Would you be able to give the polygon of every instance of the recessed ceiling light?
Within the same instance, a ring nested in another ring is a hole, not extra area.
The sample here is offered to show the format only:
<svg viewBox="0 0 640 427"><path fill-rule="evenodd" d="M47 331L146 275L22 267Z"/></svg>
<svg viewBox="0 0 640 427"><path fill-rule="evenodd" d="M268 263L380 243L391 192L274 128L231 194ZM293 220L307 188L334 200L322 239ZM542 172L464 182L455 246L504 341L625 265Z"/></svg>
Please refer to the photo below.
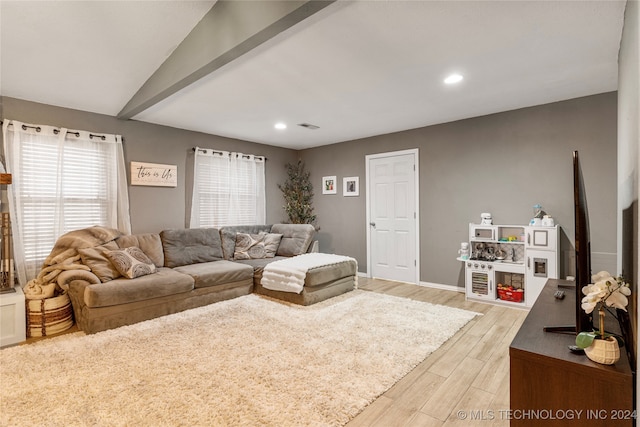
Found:
<svg viewBox="0 0 640 427"><path fill-rule="evenodd" d="M282 130L287 128L287 125L285 123L279 122L274 125L275 129Z"/></svg>
<svg viewBox="0 0 640 427"><path fill-rule="evenodd" d="M445 85L446 84L453 84L458 83L463 80L463 76L459 74L455 73L450 75L444 80Z"/></svg>

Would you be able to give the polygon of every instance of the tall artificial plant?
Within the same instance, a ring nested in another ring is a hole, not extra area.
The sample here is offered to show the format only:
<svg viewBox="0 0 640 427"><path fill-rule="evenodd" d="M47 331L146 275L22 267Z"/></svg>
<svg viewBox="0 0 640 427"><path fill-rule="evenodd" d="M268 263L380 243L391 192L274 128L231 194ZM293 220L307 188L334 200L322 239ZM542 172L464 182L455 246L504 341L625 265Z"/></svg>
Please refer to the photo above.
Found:
<svg viewBox="0 0 640 427"><path fill-rule="evenodd" d="M316 226L316 216L313 212L312 200L314 195L313 190L313 186L310 180L310 173L305 170L305 166L303 161L299 159L296 163L287 163L285 166L287 173L287 179L284 184L278 184L278 188L282 191L285 202L284 208L288 218L288 222L294 224L311 224Z"/></svg>

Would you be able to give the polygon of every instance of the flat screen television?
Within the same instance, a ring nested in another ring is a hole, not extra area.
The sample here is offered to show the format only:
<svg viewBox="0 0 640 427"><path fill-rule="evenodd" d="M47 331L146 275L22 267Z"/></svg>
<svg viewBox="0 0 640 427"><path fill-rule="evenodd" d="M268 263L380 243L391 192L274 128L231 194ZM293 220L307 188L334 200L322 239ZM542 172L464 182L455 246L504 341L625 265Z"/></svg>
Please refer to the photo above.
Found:
<svg viewBox="0 0 640 427"><path fill-rule="evenodd" d="M573 333L577 334L584 331L593 331L593 322L591 316L585 313L581 306L581 301L583 297L582 288L591 282L591 250L588 209L584 181L579 160L578 151L573 151L573 182L575 249L575 325L551 326L545 327L544 330L548 332Z"/></svg>
<svg viewBox="0 0 640 427"><path fill-rule="evenodd" d="M579 160L578 151L573 151L574 202L575 245L575 259L576 307L576 333L593 330L593 323L590 316L584 312L581 307L581 301L583 297L582 288L591 282L591 248L587 200L581 168Z"/></svg>

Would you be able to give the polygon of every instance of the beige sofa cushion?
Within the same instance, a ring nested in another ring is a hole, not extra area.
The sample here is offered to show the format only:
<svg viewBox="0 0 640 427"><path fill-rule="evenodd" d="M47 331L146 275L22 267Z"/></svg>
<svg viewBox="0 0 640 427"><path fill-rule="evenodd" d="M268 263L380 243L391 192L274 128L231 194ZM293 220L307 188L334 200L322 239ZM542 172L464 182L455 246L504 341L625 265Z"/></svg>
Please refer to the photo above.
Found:
<svg viewBox="0 0 640 427"><path fill-rule="evenodd" d="M276 255L283 256L291 256L300 255L306 253L312 241L315 234L315 228L309 224L274 224L271 229L271 233L275 233L283 235L279 246Z"/></svg>
<svg viewBox="0 0 640 427"><path fill-rule="evenodd" d="M165 296L191 291L194 286L194 279L191 277L168 268L159 268L156 273L132 279L128 279L124 278L112 280L106 283L94 284L87 286L84 293L84 300L86 305L93 308L98 307L105 307L152 299Z"/></svg>
<svg viewBox="0 0 640 427"><path fill-rule="evenodd" d="M160 236L164 252L164 263L165 267L173 268L186 265L221 260L223 256L219 230L214 228L200 228L196 229L187 229L167 230L161 231Z"/></svg>
<svg viewBox="0 0 640 427"><path fill-rule="evenodd" d="M119 248L137 247L141 249L147 257L149 257L156 267L164 267L164 254L162 244L159 233L147 233L143 234L125 235L117 238L116 242Z"/></svg>
<svg viewBox="0 0 640 427"><path fill-rule="evenodd" d="M253 280L253 268L250 266L224 260L211 262L188 265L174 268L175 271L192 276L195 281L194 288L200 288L209 287L244 281L251 283Z"/></svg>

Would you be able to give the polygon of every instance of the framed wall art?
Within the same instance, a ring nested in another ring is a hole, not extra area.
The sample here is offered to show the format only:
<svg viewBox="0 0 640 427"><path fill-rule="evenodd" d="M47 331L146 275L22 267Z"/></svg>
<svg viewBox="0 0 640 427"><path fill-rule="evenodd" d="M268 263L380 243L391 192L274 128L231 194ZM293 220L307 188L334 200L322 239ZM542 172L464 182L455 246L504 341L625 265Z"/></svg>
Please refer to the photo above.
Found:
<svg viewBox="0 0 640 427"><path fill-rule="evenodd" d="M343 196L359 196L359 177L343 177Z"/></svg>
<svg viewBox="0 0 640 427"><path fill-rule="evenodd" d="M337 177L335 176L326 176L322 178L322 194L337 194Z"/></svg>
<svg viewBox="0 0 640 427"><path fill-rule="evenodd" d="M131 185L150 186L177 187L177 165L168 165L130 161Z"/></svg>

